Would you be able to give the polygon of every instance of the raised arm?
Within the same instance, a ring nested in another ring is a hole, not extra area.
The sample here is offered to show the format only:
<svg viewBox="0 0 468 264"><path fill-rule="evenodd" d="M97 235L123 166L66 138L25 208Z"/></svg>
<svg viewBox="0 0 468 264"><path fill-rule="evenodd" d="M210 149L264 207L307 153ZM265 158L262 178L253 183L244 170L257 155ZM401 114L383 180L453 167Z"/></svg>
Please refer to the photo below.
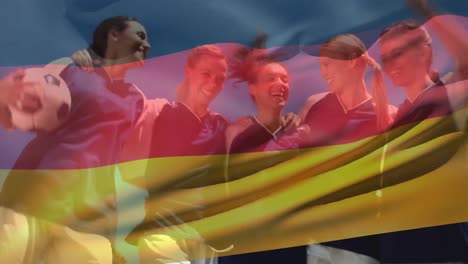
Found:
<svg viewBox="0 0 468 264"><path fill-rule="evenodd" d="M95 67L103 64L103 59L98 56L95 52L90 49L81 49L72 54L71 59L75 63L79 66L83 68L85 70L90 71Z"/></svg>

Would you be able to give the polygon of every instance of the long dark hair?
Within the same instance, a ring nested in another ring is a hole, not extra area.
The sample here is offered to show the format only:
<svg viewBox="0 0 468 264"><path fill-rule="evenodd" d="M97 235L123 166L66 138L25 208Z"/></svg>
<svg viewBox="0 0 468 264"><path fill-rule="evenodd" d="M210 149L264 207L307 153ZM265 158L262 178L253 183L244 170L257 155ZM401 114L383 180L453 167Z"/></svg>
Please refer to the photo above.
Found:
<svg viewBox="0 0 468 264"><path fill-rule="evenodd" d="M128 16L115 16L106 19L99 24L96 28L93 34L93 39L92 43L89 48L91 52L92 57L94 55L100 56L99 57L104 59L107 48L108 35L109 31L114 30L118 32L125 30L128 26L128 22L134 21L139 22L136 18Z"/></svg>

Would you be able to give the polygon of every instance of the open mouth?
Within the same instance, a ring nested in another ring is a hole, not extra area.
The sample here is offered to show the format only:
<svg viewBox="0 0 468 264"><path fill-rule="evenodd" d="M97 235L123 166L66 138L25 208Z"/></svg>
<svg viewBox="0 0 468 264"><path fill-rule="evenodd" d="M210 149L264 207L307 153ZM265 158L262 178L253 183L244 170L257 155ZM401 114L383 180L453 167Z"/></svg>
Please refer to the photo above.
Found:
<svg viewBox="0 0 468 264"><path fill-rule="evenodd" d="M270 91L269 95L275 99L275 101L280 102L284 102L286 99L286 93L284 89L282 88L280 89L274 89L270 90Z"/></svg>
<svg viewBox="0 0 468 264"><path fill-rule="evenodd" d="M136 49L135 53L139 58L143 60L144 59L145 59L147 54L147 50L145 48L141 47L140 47Z"/></svg>
<svg viewBox="0 0 468 264"><path fill-rule="evenodd" d="M201 91L204 95L208 97L212 97L215 93L215 90L213 89L206 88L202 88Z"/></svg>
<svg viewBox="0 0 468 264"><path fill-rule="evenodd" d="M390 71L389 74L390 77L395 79L400 77L401 75L401 70L399 69L394 69Z"/></svg>

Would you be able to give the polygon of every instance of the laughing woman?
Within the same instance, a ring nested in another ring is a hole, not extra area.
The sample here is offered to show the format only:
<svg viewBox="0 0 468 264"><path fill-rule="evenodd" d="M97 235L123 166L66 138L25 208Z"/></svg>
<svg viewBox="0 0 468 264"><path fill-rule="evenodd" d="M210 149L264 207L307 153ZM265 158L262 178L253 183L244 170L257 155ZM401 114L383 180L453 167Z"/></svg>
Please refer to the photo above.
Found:
<svg viewBox="0 0 468 264"><path fill-rule="evenodd" d="M321 77L328 82L330 93L310 96L299 114L303 123L310 127L311 134L307 145L312 146L348 143L373 135L385 130L391 122L395 108L387 103L386 94L381 67L375 60L368 55L366 47L359 38L351 34L342 34L334 37L320 47L320 67ZM368 91L364 74L367 66L374 70L371 95Z"/></svg>
<svg viewBox="0 0 468 264"><path fill-rule="evenodd" d="M236 79L239 83L247 83L249 93L256 107L255 115L242 117L229 126L226 133L227 147L230 154L276 150L294 149L298 147L297 140L298 133L297 124L298 118L291 114L286 115L282 114L289 97L289 74L285 66L275 60L275 56L260 49L246 48L241 48L236 53L230 64L231 73L230 78ZM301 247L288 248L223 257L219 259L219 264L294 263L306 263L306 247ZM241 176L233 163L230 167L228 157L228 177L231 181L261 170L263 166L269 167L274 165L274 159L261 165L257 164L251 173L246 173L244 165Z"/></svg>
<svg viewBox="0 0 468 264"><path fill-rule="evenodd" d="M311 96L306 102L300 113L301 119L310 129L306 144L308 146L318 146L349 143L374 135L385 130L391 123L396 108L387 103L381 67L368 54L364 44L357 36L350 34L342 34L334 37L323 44L320 48L320 67L321 77L328 82L330 92ZM368 236L318 244L309 246L309 254L308 259L309 263L315 263L326 260L330 263L376 263L379 256L379 241L378 236ZM368 92L365 77L365 73L367 66L374 70L372 84L372 93Z"/></svg>
<svg viewBox="0 0 468 264"><path fill-rule="evenodd" d="M236 54L230 65L232 71L230 78L238 80L238 84L244 82L248 84L248 90L256 108L256 114L251 116L245 116L240 118L227 129L227 144L230 153L235 153L259 151L270 150L279 148L284 149L294 147L294 144L280 141L280 137L294 130L297 124L297 118L292 114L283 115L283 110L289 98L289 74L285 66L274 60L274 55L267 55L264 51L257 49L242 48Z"/></svg>

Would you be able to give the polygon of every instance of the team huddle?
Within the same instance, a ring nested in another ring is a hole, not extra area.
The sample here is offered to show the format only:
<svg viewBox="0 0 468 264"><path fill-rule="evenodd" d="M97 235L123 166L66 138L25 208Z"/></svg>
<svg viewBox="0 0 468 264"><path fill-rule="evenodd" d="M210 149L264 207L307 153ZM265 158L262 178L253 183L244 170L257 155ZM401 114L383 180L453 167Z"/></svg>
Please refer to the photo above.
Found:
<svg viewBox="0 0 468 264"><path fill-rule="evenodd" d="M442 75L432 68L433 52L431 37L425 27L413 21L403 21L392 25L382 31L379 40L382 65L370 56L364 43L354 34L340 34L322 44L319 51L320 75L328 84L329 92L309 96L296 114L283 111L288 102L290 91L290 73L277 54L265 48L266 36L260 34L251 47L240 46L229 55L215 44L201 45L190 50L184 68L184 80L174 91L176 100L172 102L162 98L150 99L135 85L125 80L128 70L144 67L150 46L149 37L143 25L133 17L116 16L103 20L95 30L90 48L78 51L69 58L41 68L16 71L0 81L0 125L6 129L32 130L37 135L22 151L0 192L0 263L125 263L124 259L114 247L118 220L115 175L139 175L129 181L147 192L143 221L134 224L126 241L138 247L140 263L310 263L323 263L323 255L312 252L325 252L328 263L388 263L468 261L468 230L465 224L454 224L423 229L369 236L268 251L233 255L229 253L236 245L231 241L208 241L186 222L210 217L210 212L195 201L174 196L162 205L158 202L165 193L217 184L226 184L225 196L229 196L229 183L273 165L276 161L263 162L248 172L239 168L239 154L244 153L303 149L351 143L433 118L447 116L467 106L468 94L464 82L468 76L468 38L463 28L444 16L436 16L424 1L413 1L421 4L418 10L428 18L427 26L437 34L456 66L453 72ZM220 113L210 111L210 106L220 93L228 78L246 85L257 112L230 122ZM403 88L407 97L398 108L388 103L384 75L388 76L394 85ZM188 164L165 164L164 158L183 156L212 157ZM466 131L466 120L449 119L445 132ZM188 239L168 236L159 231L174 228L198 239ZM179 214L171 209L181 204L190 204L194 209L192 214ZM135 172L120 164L137 160L148 161ZM373 72L371 88L366 84L365 73L370 68ZM179 171L186 175L175 180L169 179Z"/></svg>

